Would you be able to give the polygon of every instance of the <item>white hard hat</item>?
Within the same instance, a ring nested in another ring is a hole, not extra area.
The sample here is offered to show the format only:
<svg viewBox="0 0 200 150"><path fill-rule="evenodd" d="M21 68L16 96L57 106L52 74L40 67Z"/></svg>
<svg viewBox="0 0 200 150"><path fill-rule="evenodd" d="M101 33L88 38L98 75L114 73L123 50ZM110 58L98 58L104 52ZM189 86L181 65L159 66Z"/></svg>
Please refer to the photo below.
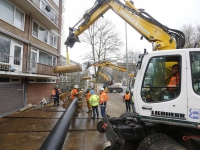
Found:
<svg viewBox="0 0 200 150"><path fill-rule="evenodd" d="M74 85L74 88L78 88L78 85Z"/></svg>
<svg viewBox="0 0 200 150"><path fill-rule="evenodd" d="M105 89L103 88L99 89L102 91Z"/></svg>

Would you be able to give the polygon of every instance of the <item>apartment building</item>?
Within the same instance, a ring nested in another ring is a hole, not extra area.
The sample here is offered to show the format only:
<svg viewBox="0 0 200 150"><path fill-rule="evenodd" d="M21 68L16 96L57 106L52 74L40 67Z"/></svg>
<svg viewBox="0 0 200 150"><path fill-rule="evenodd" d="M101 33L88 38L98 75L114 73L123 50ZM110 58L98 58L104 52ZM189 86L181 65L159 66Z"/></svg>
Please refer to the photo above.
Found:
<svg viewBox="0 0 200 150"><path fill-rule="evenodd" d="M5 116L5 115L18 110L30 103L35 104L42 100L43 97L50 101L51 97L51 91L57 83L57 74L53 72L53 66L59 65L59 61L61 40L62 0L0 0L0 11L1 9L0 18L0 96L1 94L0 103L1 108L0 111L0 117Z"/></svg>

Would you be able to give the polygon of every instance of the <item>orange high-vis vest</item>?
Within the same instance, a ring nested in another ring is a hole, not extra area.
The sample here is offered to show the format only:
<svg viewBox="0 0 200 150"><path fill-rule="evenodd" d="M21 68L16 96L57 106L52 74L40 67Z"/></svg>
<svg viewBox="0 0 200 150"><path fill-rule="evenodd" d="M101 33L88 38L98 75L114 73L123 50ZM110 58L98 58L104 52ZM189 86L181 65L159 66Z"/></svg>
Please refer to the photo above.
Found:
<svg viewBox="0 0 200 150"><path fill-rule="evenodd" d="M104 104L103 103L108 101L108 95L103 91L100 95L99 99L100 97L100 104Z"/></svg>
<svg viewBox="0 0 200 150"><path fill-rule="evenodd" d="M78 90L77 89L73 89L71 92L71 94L70 98L73 99L75 98L77 93L78 93Z"/></svg>
<svg viewBox="0 0 200 150"><path fill-rule="evenodd" d="M89 101L89 97L90 99L91 94L89 91L86 95L86 100Z"/></svg>
<svg viewBox="0 0 200 150"><path fill-rule="evenodd" d="M130 100L130 94L125 94L125 100Z"/></svg>
<svg viewBox="0 0 200 150"><path fill-rule="evenodd" d="M173 75L168 85L171 86L169 85L174 85L175 86L179 85L179 73L177 73L174 77Z"/></svg>
<svg viewBox="0 0 200 150"><path fill-rule="evenodd" d="M52 95L56 95L56 92L54 88L52 91Z"/></svg>

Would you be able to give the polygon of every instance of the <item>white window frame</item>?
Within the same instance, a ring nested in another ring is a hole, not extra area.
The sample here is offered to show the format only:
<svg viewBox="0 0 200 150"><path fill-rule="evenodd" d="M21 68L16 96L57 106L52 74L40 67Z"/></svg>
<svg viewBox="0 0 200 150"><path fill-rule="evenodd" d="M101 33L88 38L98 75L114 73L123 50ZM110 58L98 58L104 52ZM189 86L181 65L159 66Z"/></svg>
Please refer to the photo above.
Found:
<svg viewBox="0 0 200 150"><path fill-rule="evenodd" d="M54 66L53 62L53 58L56 58L55 64L56 63L55 65L57 65L57 58L53 55L43 51L39 51L38 53L39 55L38 59L38 63L44 64L39 61L40 59L40 52L48 54L50 57L51 55L51 65L45 64L43 65Z"/></svg>
<svg viewBox="0 0 200 150"><path fill-rule="evenodd" d="M11 22L7 22L5 19L4 21L8 23L9 24L10 24L15 27L23 31L24 31L25 23L25 13L18 8L14 5L8 1L6 0L8 3L14 7L13 18L12 24ZM16 10L20 11L23 15L22 19L23 17L22 23L22 27L20 28L15 25L15 21L16 23L15 18L16 14ZM5 12L4 11L4 13L5 13ZM1 17L1 19L2 19L2 18Z"/></svg>
<svg viewBox="0 0 200 150"><path fill-rule="evenodd" d="M33 19L32 26L32 36L45 43L56 49L57 49L58 41L58 36L57 36L53 33L42 26L34 20ZM44 41L39 38L39 28L41 27L47 31L48 32L47 35L47 42ZM38 26L37 31L38 36L33 35L33 25L34 21ZM50 34L54 35L53 36L53 45L51 45L50 40ZM54 39L56 39L56 43L55 40Z"/></svg>
<svg viewBox="0 0 200 150"><path fill-rule="evenodd" d="M21 83L21 78L10 78L10 83ZM12 79L18 79L18 81L12 81Z"/></svg>
<svg viewBox="0 0 200 150"><path fill-rule="evenodd" d="M47 84L52 83L56 83L56 80L54 79L44 79L48 81L46 82L37 82L37 79L35 78L29 78L33 81L29 81L29 83L49 83Z"/></svg>
<svg viewBox="0 0 200 150"><path fill-rule="evenodd" d="M59 0L54 0L53 1L56 5L57 6L59 7ZM58 1L58 3L56 2Z"/></svg>

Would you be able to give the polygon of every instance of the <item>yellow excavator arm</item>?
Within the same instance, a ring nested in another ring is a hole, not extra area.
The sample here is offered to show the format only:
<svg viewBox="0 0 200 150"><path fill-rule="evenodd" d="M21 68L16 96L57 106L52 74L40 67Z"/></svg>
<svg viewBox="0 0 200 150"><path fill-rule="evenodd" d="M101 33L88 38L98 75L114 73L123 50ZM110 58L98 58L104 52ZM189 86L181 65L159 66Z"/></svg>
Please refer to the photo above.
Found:
<svg viewBox="0 0 200 150"><path fill-rule="evenodd" d="M109 81L109 77L104 73L100 72L98 73L107 81Z"/></svg>
<svg viewBox="0 0 200 150"><path fill-rule="evenodd" d="M125 0L125 4L121 3L120 0L96 0L96 1L93 7L84 14L82 18L74 27L70 28L69 29L69 35L66 41L65 40L65 45L66 45L72 48L75 43L76 42L80 42L78 36L81 34L88 28L97 20L110 9L111 9L119 16L124 20L137 31L146 39L150 42L153 43L153 50L159 50L176 49L183 48L185 43L185 38L184 34L180 31L179 30L171 29L166 26L163 25L143 10L138 9L134 6L132 1L128 0ZM74 28L79 24L78 29Z"/></svg>
<svg viewBox="0 0 200 150"><path fill-rule="evenodd" d="M121 66L115 65L110 62L106 61L99 61L101 62L97 62L92 64L88 63L87 68L87 69L92 66L107 67L111 68L118 71L125 72L127 71L127 69Z"/></svg>

